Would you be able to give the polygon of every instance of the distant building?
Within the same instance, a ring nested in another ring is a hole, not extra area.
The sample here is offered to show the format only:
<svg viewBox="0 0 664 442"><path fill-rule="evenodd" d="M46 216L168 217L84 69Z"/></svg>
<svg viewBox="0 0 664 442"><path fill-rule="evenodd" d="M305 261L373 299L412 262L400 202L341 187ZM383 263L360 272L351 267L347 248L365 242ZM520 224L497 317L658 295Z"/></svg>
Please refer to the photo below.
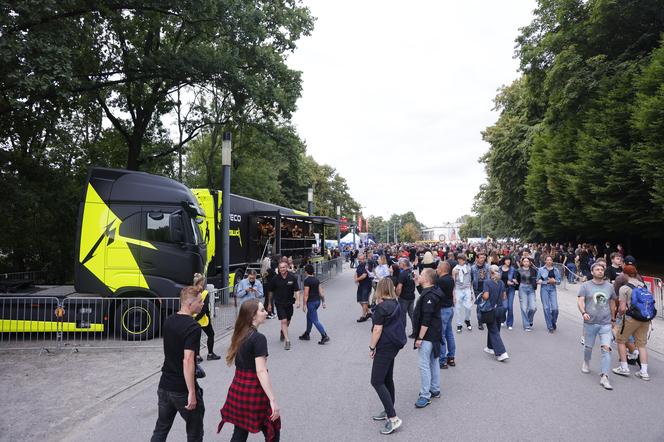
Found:
<svg viewBox="0 0 664 442"><path fill-rule="evenodd" d="M460 223L447 223L440 226L426 228L421 230L422 238L423 241L460 241L461 239L459 234L459 230L462 224Z"/></svg>

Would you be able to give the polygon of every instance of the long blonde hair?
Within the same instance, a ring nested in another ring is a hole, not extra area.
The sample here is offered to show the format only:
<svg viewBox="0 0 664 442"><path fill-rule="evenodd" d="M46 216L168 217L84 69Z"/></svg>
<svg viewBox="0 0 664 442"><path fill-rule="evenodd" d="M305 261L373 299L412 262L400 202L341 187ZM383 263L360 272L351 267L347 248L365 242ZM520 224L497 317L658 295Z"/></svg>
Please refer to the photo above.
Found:
<svg viewBox="0 0 664 442"><path fill-rule="evenodd" d="M375 294L376 300L396 299L396 293L394 285L391 278L384 278L379 280L376 287Z"/></svg>

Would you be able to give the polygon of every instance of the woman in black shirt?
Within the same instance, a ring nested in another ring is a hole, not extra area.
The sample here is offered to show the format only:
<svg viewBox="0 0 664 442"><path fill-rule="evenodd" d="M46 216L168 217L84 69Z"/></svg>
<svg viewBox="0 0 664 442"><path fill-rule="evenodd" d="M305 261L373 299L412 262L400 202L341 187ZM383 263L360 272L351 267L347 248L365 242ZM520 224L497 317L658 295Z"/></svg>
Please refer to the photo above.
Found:
<svg viewBox="0 0 664 442"><path fill-rule="evenodd" d="M372 418L377 421L387 420L385 427L380 433L389 434L395 431L403 422L398 418L394 409L395 393L393 377L394 361L396 356L407 340L405 332L405 318L401 313L394 286L391 279L385 278L380 280L376 288L376 294L377 306L372 316L373 324L372 334L369 349L369 356L373 361L371 376L371 383L378 395L385 410Z"/></svg>
<svg viewBox="0 0 664 442"><path fill-rule="evenodd" d="M326 306L323 289L320 286L320 281L314 276L314 267L310 264L305 265L305 278L303 283L304 287L304 297L302 305L302 309L306 314L306 332L298 338L301 340L310 340L310 332L314 324L321 335L321 339L318 343L322 345L331 340L326 333L324 326L319 321L317 312L322 300L322 306L325 310Z"/></svg>
<svg viewBox="0 0 664 442"><path fill-rule="evenodd" d="M226 422L235 426L231 441L247 441L249 432L256 433L262 431L267 442L278 441L281 427L280 412L271 384L267 368L267 359L268 353L266 337L256 329L267 319L267 312L262 303L255 299L243 303L238 314L229 350L226 359L228 365L235 362L236 369L234 378L228 392L226 401L221 410L222 420L217 428L219 433Z"/></svg>

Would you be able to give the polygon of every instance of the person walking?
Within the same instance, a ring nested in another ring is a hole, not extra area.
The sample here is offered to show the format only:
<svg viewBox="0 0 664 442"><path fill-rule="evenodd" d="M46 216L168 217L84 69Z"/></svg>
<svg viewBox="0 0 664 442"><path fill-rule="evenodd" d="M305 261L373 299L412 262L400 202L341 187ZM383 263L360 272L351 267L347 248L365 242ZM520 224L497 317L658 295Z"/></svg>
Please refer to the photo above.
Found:
<svg viewBox="0 0 664 442"><path fill-rule="evenodd" d="M415 307L414 316L414 332L416 336L414 346L418 351L420 378L420 389L419 396L415 404L415 408L423 408L431 404L431 398L439 398L441 394L440 389L440 374L439 359L441 352L441 338L442 334L441 323L441 307L443 294L440 289L435 285L436 273L433 269L426 268L419 277L419 282L423 289Z"/></svg>
<svg viewBox="0 0 664 442"><path fill-rule="evenodd" d="M489 265L486 261L487 257L486 252L480 251L477 255L475 262L471 268L471 276L476 306L482 301L479 299L484 290L484 284L490 280L490 274ZM479 307L477 307L478 327L480 331L484 329L482 322L479 319Z"/></svg>
<svg viewBox="0 0 664 442"><path fill-rule="evenodd" d="M436 284L441 290L442 294L441 311L441 320L442 340L441 353L439 357L439 365L441 369L446 369L450 366L455 366L455 358L456 346L452 320L454 315L454 307L455 303L454 294L454 280L451 275L451 267L448 261L442 261L438 263Z"/></svg>
<svg viewBox="0 0 664 442"><path fill-rule="evenodd" d="M196 320L200 325L207 337L207 347L208 349L207 360L218 360L222 358L214 353L215 334L213 326L209 316L210 312L210 298L208 290L206 288L206 277L199 273L195 273L193 281L193 286L197 288L201 293L203 304L203 308L195 317ZM199 353L201 352L199 347L196 352L196 360L200 364L203 360Z"/></svg>
<svg viewBox="0 0 664 442"><path fill-rule="evenodd" d="M609 373L611 361L612 319L615 308L613 301L616 297L612 284L604 279L605 273L605 268L601 263L596 263L591 267L592 279L582 284L579 290L577 304L583 318L584 324L583 328L584 336L584 359L581 370L585 374L590 373L589 365L595 341L599 336L601 356L600 385L609 391L613 389L609 381Z"/></svg>
<svg viewBox="0 0 664 442"><path fill-rule="evenodd" d="M519 286L519 297L522 320L522 324L525 331L531 332L534 322L534 317L537 310L536 301L536 295L535 291L537 286L537 278L538 272L532 265L532 261L528 256L524 256L521 260L521 265L518 270L517 275Z"/></svg>
<svg viewBox="0 0 664 442"><path fill-rule="evenodd" d="M193 317L203 309L203 300L198 287L189 286L182 289L180 293L180 308L177 313L170 316L165 320L162 329L164 356L164 362L158 388L158 418L150 442L165 442L177 412L186 421L187 441L202 441L204 433L204 412L203 391L198 384L195 377L195 355L200 346L201 328Z"/></svg>
<svg viewBox="0 0 664 442"><path fill-rule="evenodd" d="M398 417L394 408L395 400L395 390L393 377L394 363L396 356L407 341L405 330L405 318L401 313L401 308L397 299L393 283L389 278L385 278L378 282L376 289L376 300L377 304L372 318L373 322L372 334L369 346L369 357L373 360L371 375L371 384L376 391L383 407L383 411L373 416L373 420L379 421L386 420L386 424L381 434L390 434L402 425L402 420Z"/></svg>
<svg viewBox="0 0 664 442"><path fill-rule="evenodd" d="M276 309L278 318L281 324L280 341L285 341L284 346L285 350L291 350L291 343L289 337L288 330L294 311L293 304L297 304L295 308L299 308L299 298L300 294L298 282L298 278L292 273L288 272L288 262L280 261L278 268L278 274L273 277L271 281L268 293L268 298L274 298L274 302ZM268 299L268 309L271 309Z"/></svg>
<svg viewBox="0 0 664 442"><path fill-rule="evenodd" d="M236 320L230 346L225 361L230 366L234 361L236 369L233 380L229 388L226 401L220 411L222 419L217 428L217 434L227 422L235 426L231 442L247 441L249 433L257 433L261 430L267 442L278 442L280 438L281 421L280 416L280 409L275 396L267 367L268 347L266 337L257 330L267 318L267 312L262 303L254 298L242 304Z"/></svg>
<svg viewBox="0 0 664 442"><path fill-rule="evenodd" d="M490 280L486 282L484 291L481 296L483 302L479 305L481 319L487 325L487 345L484 349L485 353L496 356L496 358L500 363L510 359L500 335L501 319L498 311L498 306L502 304L502 300L506 297L505 287L500 278L500 268L496 265L490 265Z"/></svg>
<svg viewBox="0 0 664 442"><path fill-rule="evenodd" d="M558 309L557 292L556 286L561 283L561 276L559 271L553 264L553 259L549 254L545 259L545 265L539 269L538 274L537 282L540 286L540 293L543 309L546 324L549 333L553 333L557 328Z"/></svg>
<svg viewBox="0 0 664 442"><path fill-rule="evenodd" d="M457 264L452 273L455 284L454 295L456 300L455 309L457 328L457 333L461 333L462 329L462 320L465 320L465 324L468 330L472 330L470 319L471 315L471 309L473 302L473 298L471 283L471 274L470 267L467 263L466 255L463 252L457 255Z"/></svg>
<svg viewBox="0 0 664 442"><path fill-rule="evenodd" d="M501 280L505 286L507 294L506 299L503 300L503 307L507 310L506 325L508 330L512 330L514 321L513 304L516 289L518 291L517 270L512 264L512 260L510 256L505 256L502 260L500 267L501 273Z"/></svg>
<svg viewBox="0 0 664 442"><path fill-rule="evenodd" d="M317 343L322 345L330 341L330 339L326 332L324 327L320 322L318 318L318 310L321 305L324 310L326 307L324 293L323 289L320 285L320 281L314 275L314 266L308 263L305 267L305 278L303 283L304 289L303 301L302 306L303 310L306 315L306 332L298 338L301 340L310 340L310 331L314 325L321 335L321 340Z"/></svg>

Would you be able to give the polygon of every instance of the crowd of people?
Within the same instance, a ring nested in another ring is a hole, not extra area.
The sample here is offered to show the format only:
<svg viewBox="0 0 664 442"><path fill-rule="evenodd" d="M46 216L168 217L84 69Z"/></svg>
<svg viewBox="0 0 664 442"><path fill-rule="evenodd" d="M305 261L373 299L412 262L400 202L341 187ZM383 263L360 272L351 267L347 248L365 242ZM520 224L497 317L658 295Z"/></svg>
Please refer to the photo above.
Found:
<svg viewBox="0 0 664 442"><path fill-rule="evenodd" d="M600 253L595 246L529 245L491 242L479 245L458 244L409 245L387 244L362 247L350 256L361 313L357 323L372 321L368 356L373 360L370 381L384 409L372 417L377 421L386 421L381 434L391 434L403 424L395 409L394 363L410 337L418 354L420 389L414 406L422 409L441 396L440 371L457 365L455 334L473 330L473 310L478 329L487 331L485 352L503 364L510 359L500 329L513 330L515 323L513 301L518 295L522 329L529 333L535 326L537 307L536 292L539 288L545 326L549 333L555 334L558 326L557 288L566 277L570 283L582 282L578 294L578 308L583 320L582 340L583 352L582 373L589 373L593 347L598 337L601 351L600 386L610 390L609 371L621 376L630 376L630 365L640 365L635 375L643 380L649 380L646 344L650 322L655 313L652 298L636 268L636 261L631 255L623 258L621 246L613 250L608 242ZM218 432L227 422L235 426L231 441L245 441L250 433L262 432L267 441L279 441L281 427L280 412L267 369L268 346L266 337L257 330L274 312L280 322L280 337L286 351L291 349L289 329L294 310L300 308L306 313L306 327L299 339L309 342L314 326L321 337L319 345L331 341L318 316L318 308L326 308L325 293L310 264L305 265L303 279L296 276L291 262L284 258L278 262L276 271L264 273L260 281L255 271L250 271L237 287L239 309L230 346L225 359L228 365L235 364L235 374L223 407ZM196 274L193 286L182 289L179 311L165 320L163 331L165 357L158 392L158 418L151 441L165 441L177 412L185 419L188 440L203 440L203 391L195 380L204 375L199 354L201 331L208 333L208 360L220 359L213 351L214 335L208 316L209 304L204 277ZM611 346L613 339L617 344L620 364L611 370Z"/></svg>

